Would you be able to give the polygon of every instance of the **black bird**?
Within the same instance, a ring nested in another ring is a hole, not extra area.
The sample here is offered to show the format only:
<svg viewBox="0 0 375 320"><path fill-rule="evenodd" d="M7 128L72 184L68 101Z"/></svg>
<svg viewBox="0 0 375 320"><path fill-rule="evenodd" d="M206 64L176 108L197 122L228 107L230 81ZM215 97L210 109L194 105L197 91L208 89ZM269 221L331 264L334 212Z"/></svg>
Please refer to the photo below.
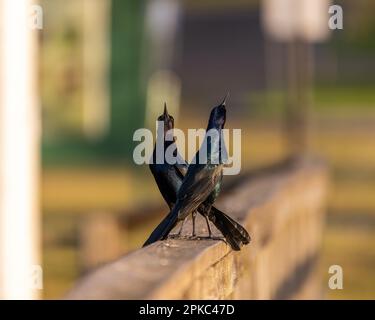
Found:
<svg viewBox="0 0 375 320"><path fill-rule="evenodd" d="M198 185L198 189L203 189L207 196L198 191L198 198L189 194L195 193L193 188L189 187L184 180L187 195L195 202L192 211L193 217L193 237L195 234L195 217L197 209L206 219L209 233L211 238L211 230L207 218L214 223L216 227L220 230L228 242L234 250L240 250L242 244L249 244L250 237L245 229L239 224L224 213L212 206L220 190L222 173L222 163L213 164L209 162L205 165L194 164L189 167L188 173L189 181L195 180L192 176L199 179L193 183ZM191 209L185 207L189 200L177 201L183 210L174 208L178 194L182 198L186 199L182 192L178 192L181 186L187 167L186 163L171 165L165 162L164 164L156 164L156 147L153 154L153 162L150 167L160 191L171 210L171 211L157 227L152 233L144 245L145 246L161 239L164 239L179 221L184 221L188 215ZM215 108L211 113L208 129L214 129L218 128L217 132L220 138L220 131L225 122L225 99L221 105ZM173 129L174 125L174 121L173 117L169 115L165 106L164 113L157 119L164 122L164 137L168 130ZM207 182L204 185L199 181L206 180L210 181L210 172L215 172L215 182L210 193L206 190ZM211 157L220 155L220 148L221 139L215 142L217 147L215 151L211 148L212 142L207 144L207 150L211 153ZM164 140L165 149L176 142ZM199 151L196 156L197 161L199 158ZM179 156L176 149L175 155ZM182 222L180 233L182 228Z"/></svg>
<svg viewBox="0 0 375 320"><path fill-rule="evenodd" d="M167 162L165 156L165 150L173 144L175 144L175 138L173 135L173 140L166 139L167 132L174 129L174 117L168 114L166 103L164 106L164 113L157 118L158 122L163 122L163 128L158 128L158 140L162 139L162 141L157 141L164 144L163 157L161 163L157 163L157 149L155 144L152 157L152 161L149 166L150 169L154 177L160 192L171 211L174 206L176 201L177 193L181 185L188 168L187 164L178 153L176 148L173 155L181 160L176 164L172 165ZM193 236L195 236L195 222L196 212L192 212L193 224ZM183 226L181 226L180 233Z"/></svg>

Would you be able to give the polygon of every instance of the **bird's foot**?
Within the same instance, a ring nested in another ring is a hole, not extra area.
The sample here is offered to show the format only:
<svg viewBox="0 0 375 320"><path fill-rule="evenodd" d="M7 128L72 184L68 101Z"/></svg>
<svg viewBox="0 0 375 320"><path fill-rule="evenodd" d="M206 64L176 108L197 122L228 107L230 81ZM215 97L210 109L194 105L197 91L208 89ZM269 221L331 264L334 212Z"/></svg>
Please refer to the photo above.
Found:
<svg viewBox="0 0 375 320"><path fill-rule="evenodd" d="M227 243L225 238L223 237L219 237L211 236L210 238L211 240L224 241L222 242Z"/></svg>
<svg viewBox="0 0 375 320"><path fill-rule="evenodd" d="M191 240L209 240L222 241L226 243L226 241L224 237L216 236L210 235L212 236L205 236L193 235L189 235L191 236L187 236L186 239Z"/></svg>
<svg viewBox="0 0 375 320"><path fill-rule="evenodd" d="M191 235L186 237L186 239L191 240L198 240L201 238L195 234L193 234Z"/></svg>
<svg viewBox="0 0 375 320"><path fill-rule="evenodd" d="M218 236L208 235L210 236L203 236L199 237L200 239L205 240L209 240L222 241L226 243L226 241L224 237Z"/></svg>
<svg viewBox="0 0 375 320"><path fill-rule="evenodd" d="M181 238L181 234L180 233L176 233L174 234L170 234L166 237L169 239L177 239Z"/></svg>

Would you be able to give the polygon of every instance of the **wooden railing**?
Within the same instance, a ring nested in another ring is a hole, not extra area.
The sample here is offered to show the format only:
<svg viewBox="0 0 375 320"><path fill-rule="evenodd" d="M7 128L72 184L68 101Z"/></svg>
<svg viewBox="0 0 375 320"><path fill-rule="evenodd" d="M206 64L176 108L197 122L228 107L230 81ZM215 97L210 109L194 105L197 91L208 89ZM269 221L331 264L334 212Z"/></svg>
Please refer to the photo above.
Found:
<svg viewBox="0 0 375 320"><path fill-rule="evenodd" d="M246 226L252 237L251 243L239 252L234 252L223 241L207 240L169 239L135 251L124 256L93 271L81 279L67 295L66 299L288 299L321 298L321 280L317 269L324 216L324 207L327 183L327 170L321 161L304 159L292 162L275 170L266 171L261 174L248 176L236 185L217 202L217 207L231 215ZM205 223L201 219L198 223L199 234L205 234ZM190 230L188 223L185 229Z"/></svg>

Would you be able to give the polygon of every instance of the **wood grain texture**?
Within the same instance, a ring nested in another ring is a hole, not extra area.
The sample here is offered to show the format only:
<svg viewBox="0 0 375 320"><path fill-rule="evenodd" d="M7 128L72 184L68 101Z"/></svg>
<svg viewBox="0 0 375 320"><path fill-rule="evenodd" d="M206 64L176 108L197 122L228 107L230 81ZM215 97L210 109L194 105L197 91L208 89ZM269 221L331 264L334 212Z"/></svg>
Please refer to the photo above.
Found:
<svg viewBox="0 0 375 320"><path fill-rule="evenodd" d="M327 171L324 164L316 160L299 160L292 166L258 176L252 179L246 179L236 186L217 202L217 207L244 224L252 237L251 243L239 252L234 252L222 241L207 240L169 239L135 251L113 262L99 268L81 279L67 295L66 299L256 299L319 298L321 292L316 265L319 258L320 240L322 232L325 197L327 189ZM203 219L197 222L199 234L203 234L207 231ZM184 236L190 229L189 222L184 229Z"/></svg>

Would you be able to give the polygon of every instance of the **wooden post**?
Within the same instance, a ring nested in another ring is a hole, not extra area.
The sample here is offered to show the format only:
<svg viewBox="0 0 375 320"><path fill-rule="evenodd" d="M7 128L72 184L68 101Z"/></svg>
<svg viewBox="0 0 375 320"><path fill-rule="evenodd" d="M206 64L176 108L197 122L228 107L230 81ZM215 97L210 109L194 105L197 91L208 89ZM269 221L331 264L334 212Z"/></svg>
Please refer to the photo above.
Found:
<svg viewBox="0 0 375 320"><path fill-rule="evenodd" d="M309 146L310 116L312 104L313 64L313 43L326 40L329 35L329 28L327 28L329 0L261 0L262 5L261 10L263 27L267 35L271 36L274 40L286 43L287 51L287 77L286 86L287 96L285 118L286 134L291 155L293 156L308 152Z"/></svg>
<svg viewBox="0 0 375 320"><path fill-rule="evenodd" d="M285 118L287 138L291 154L294 155L305 153L309 150L309 139L310 123L312 104L313 74L313 45L303 40L296 40L292 39L287 45L287 96Z"/></svg>
<svg viewBox="0 0 375 320"><path fill-rule="evenodd" d="M28 1L0 1L0 8L0 174L0 299L30 299L38 297L38 292L32 285L33 270L36 266L41 271L39 264L39 218L37 206L38 195L37 190L39 139L39 112L37 103L36 86L36 43L35 39L37 30L32 30L30 23L31 8Z"/></svg>

